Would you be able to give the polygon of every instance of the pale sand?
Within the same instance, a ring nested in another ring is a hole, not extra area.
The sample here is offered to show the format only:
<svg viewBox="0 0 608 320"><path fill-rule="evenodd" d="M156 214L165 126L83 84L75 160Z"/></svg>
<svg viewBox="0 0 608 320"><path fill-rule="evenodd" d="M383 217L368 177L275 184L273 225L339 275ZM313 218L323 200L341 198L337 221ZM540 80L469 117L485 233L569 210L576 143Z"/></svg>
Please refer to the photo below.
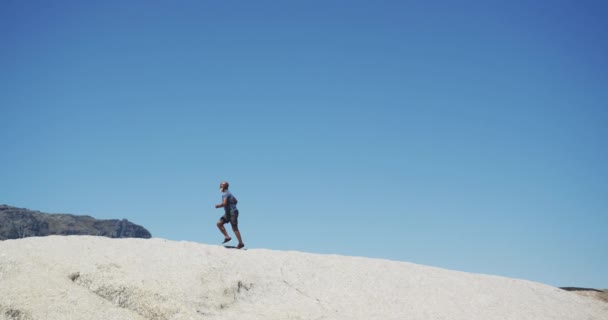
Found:
<svg viewBox="0 0 608 320"><path fill-rule="evenodd" d="M366 319L532 320L608 320L608 304L543 284L501 277L458 272L409 263L375 259L254 249L243 251L188 242L178 242L159 239L114 239L84 236L53 237L0 241L0 319L271 319Z"/></svg>

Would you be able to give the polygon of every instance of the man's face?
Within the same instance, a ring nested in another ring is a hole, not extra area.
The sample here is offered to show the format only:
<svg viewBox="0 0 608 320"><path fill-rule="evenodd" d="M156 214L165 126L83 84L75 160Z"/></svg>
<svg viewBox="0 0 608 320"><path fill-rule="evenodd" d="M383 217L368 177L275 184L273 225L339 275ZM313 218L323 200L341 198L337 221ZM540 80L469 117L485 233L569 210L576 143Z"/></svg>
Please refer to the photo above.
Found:
<svg viewBox="0 0 608 320"><path fill-rule="evenodd" d="M222 191L222 192L226 190L227 186L226 183L221 183L220 186L220 191Z"/></svg>

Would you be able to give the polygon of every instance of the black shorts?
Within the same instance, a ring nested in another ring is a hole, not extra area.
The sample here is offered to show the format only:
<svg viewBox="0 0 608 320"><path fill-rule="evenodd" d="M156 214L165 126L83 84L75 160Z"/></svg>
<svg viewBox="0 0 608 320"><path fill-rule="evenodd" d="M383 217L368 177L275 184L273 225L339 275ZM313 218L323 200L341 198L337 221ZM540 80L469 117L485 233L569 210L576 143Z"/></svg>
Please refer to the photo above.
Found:
<svg viewBox="0 0 608 320"><path fill-rule="evenodd" d="M220 218L220 222L223 224L226 224L230 222L232 226L238 226L238 217L239 213L238 211L234 211L232 212L226 213Z"/></svg>

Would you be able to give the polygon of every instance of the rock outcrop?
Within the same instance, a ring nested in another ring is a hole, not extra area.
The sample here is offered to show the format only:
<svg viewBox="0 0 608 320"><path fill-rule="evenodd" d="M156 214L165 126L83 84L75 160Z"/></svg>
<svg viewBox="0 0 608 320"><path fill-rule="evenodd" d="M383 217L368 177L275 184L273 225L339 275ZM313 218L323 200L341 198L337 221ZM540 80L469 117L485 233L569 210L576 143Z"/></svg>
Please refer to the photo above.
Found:
<svg viewBox="0 0 608 320"><path fill-rule="evenodd" d="M365 258L258 249L238 250L189 242L179 242L160 239L115 239L87 236L52 236L0 241L0 320L71 319L102 320L182 320L333 319L337 320L368 319L396 320L409 319L488 320L608 320L608 303L546 285L522 280L454 271L403 262Z"/></svg>

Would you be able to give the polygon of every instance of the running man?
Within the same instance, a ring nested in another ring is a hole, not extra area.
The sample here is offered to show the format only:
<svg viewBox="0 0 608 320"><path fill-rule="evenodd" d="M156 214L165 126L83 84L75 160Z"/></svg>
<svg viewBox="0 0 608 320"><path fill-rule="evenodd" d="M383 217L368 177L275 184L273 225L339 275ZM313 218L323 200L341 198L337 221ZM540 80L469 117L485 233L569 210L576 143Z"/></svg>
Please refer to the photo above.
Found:
<svg viewBox="0 0 608 320"><path fill-rule="evenodd" d="M220 191L222 194L222 203L215 205L215 208L219 208L223 207L226 213L221 217L217 223L218 227L224 236L225 238L223 242L224 243L231 241L231 239L226 230L223 224L230 223L233 231L237 238L239 242L236 248L239 249L243 248L245 245L242 240L240 232L238 228L238 218L239 212L236 206L238 201L234 195L228 190L229 186L228 182L225 181L220 184Z"/></svg>

